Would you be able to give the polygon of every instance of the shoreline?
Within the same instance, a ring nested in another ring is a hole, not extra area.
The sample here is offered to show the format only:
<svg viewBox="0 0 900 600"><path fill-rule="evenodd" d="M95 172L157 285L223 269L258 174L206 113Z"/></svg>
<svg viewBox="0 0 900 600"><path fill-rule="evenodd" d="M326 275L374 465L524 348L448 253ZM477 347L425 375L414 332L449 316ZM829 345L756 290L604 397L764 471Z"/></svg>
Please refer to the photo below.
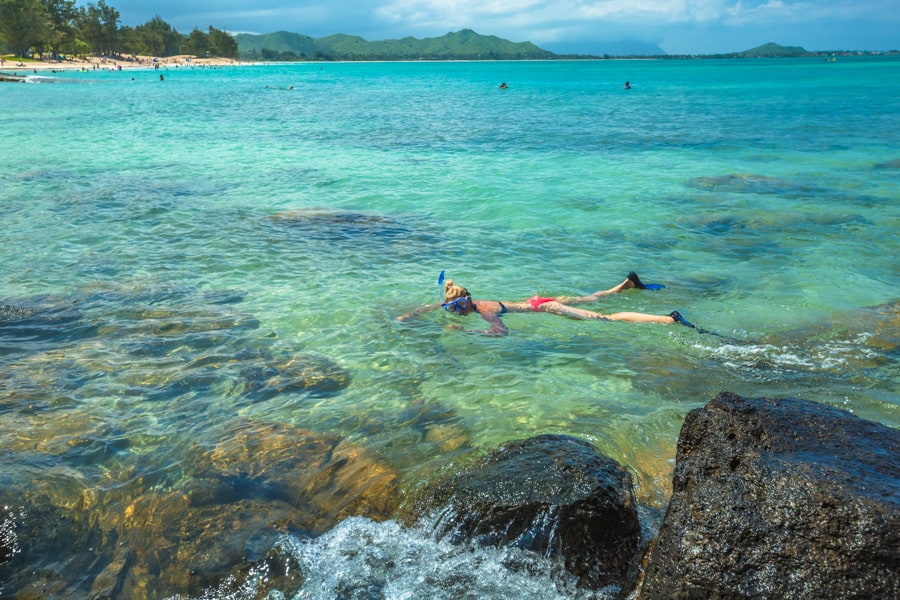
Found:
<svg viewBox="0 0 900 600"><path fill-rule="evenodd" d="M602 58L596 57L541 59L516 61L498 60L480 60L474 61L463 59L429 59L377 60L287 61L245 61L238 59L216 57L210 58L200 58L190 55L180 55L163 58L140 55L126 58L90 57L62 60L47 60L3 58L0 64L0 82L9 81L20 81L32 75L48 72L92 71L153 70L176 68L210 68L255 66L271 64L378 63L407 63L476 62L562 62L691 60L717 58L709 56L683 57L656 57L652 56L634 57L616 57Z"/></svg>
<svg viewBox="0 0 900 600"><path fill-rule="evenodd" d="M602 60L609 61L630 61L634 60L647 61L658 60L654 57L617 57L605 59L589 58L577 58L518 60L417 59L387 60L382 59L362 60L294 61L246 61L219 57L209 58L200 58L189 55L180 55L162 58L141 55L128 58L88 57L68 60L6 59L0 66L0 75L26 77L36 71L81 71L104 70L109 71L190 67L258 66L268 64L310 64L379 63L430 63L499 62L577 62ZM14 71L31 71L23 74Z"/></svg>
<svg viewBox="0 0 900 600"><path fill-rule="evenodd" d="M258 63L226 58L200 58L188 55L179 55L170 57L160 58L145 56L138 56L126 58L91 57L67 60L3 59L0 65L0 76L26 77L36 72L83 71L105 70L109 71L132 70L154 70L185 67L190 68L205 67L248 66Z"/></svg>

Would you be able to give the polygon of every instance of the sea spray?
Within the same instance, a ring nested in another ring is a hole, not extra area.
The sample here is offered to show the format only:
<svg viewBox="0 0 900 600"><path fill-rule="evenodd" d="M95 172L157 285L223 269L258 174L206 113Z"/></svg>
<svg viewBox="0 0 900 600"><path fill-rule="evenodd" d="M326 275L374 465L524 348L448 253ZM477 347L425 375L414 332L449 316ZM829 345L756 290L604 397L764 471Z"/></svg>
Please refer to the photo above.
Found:
<svg viewBox="0 0 900 600"><path fill-rule="evenodd" d="M295 600L321 600L341 597L401 599L430 598L437 600L454 600L459 598L540 600L613 598L617 589L592 592L576 588L576 579L564 571L559 562L514 548L495 548L455 545L446 540L435 540L425 525L406 530L393 521L378 523L362 518L349 518L320 538L305 540L290 538L285 541L304 571L305 581Z"/></svg>

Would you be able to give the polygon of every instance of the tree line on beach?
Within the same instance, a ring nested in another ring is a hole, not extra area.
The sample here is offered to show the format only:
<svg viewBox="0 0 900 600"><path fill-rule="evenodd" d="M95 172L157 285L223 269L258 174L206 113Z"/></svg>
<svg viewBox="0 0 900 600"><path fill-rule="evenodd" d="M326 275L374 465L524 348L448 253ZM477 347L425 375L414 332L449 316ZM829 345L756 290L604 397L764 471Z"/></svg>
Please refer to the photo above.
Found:
<svg viewBox="0 0 900 600"><path fill-rule="evenodd" d="M210 56L232 58L238 57L238 46L234 38L226 32L210 26L206 32L195 28L188 36L180 33L158 15L141 25L135 26L120 26L120 12L103 0L83 6L76 6L75 0L0 0L0 46L20 58L49 55L56 60L66 55L133 56L156 56L163 57L184 54L205 57Z"/></svg>

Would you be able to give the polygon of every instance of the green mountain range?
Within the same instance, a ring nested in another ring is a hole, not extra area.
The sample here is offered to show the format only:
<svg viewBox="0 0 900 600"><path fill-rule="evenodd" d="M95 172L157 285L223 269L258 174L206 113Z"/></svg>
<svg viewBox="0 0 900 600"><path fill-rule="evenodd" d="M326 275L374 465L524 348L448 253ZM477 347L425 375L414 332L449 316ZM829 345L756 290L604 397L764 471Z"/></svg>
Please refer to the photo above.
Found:
<svg viewBox="0 0 900 600"><path fill-rule="evenodd" d="M246 59L267 60L493 60L540 59L551 58L556 55L529 42L514 43L495 36L483 36L467 28L440 37L420 39L409 37L397 40L368 41L358 36L339 34L318 38L283 31L261 35L239 34L235 35L241 57Z"/></svg>
<svg viewBox="0 0 900 600"><path fill-rule="evenodd" d="M498 37L481 35L468 28L439 37L419 39L410 37L394 40L368 41L358 36L339 34L319 38L283 31L259 35L242 33L234 35L242 60L280 61L339 60L343 61L390 60L527 60L565 58L601 58L597 55L561 55L542 49L530 42L515 43ZM820 56L822 52L810 52L801 47L768 43L749 50L724 54L704 55L709 58L771 58ZM621 57L685 58L683 56L667 55L660 47L647 45L636 52L633 45L621 43L603 54L604 58Z"/></svg>

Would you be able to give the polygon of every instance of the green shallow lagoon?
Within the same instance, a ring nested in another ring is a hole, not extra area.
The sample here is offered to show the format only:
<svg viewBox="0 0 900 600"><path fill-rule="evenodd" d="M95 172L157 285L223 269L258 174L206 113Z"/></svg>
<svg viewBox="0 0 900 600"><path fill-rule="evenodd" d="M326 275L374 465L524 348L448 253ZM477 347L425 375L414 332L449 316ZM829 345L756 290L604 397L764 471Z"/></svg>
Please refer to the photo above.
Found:
<svg viewBox="0 0 900 600"><path fill-rule="evenodd" d="M896 428L900 423L898 390L900 171L900 60L868 58L840 60L745 60L439 63L295 64L163 71L70 72L2 86L0 165L0 451L4 485L17 490L53 489L61 506L89 497L119 513L145 494L178 491L198 479L204 456L233 434L235 423L266 424L344 440L395 472L400 486L415 486L455 459L536 433L565 433L586 439L633 471L650 529L665 503L678 433L685 414L724 390L750 396L798 396L829 403ZM596 310L681 314L728 340L681 327L571 321L549 315L506 315L509 337L468 336L450 325L482 328L482 323L436 312L402 324L396 316L439 298L440 270L484 300L587 293L619 283L630 270L668 287L658 292L631 291L601 300Z"/></svg>

